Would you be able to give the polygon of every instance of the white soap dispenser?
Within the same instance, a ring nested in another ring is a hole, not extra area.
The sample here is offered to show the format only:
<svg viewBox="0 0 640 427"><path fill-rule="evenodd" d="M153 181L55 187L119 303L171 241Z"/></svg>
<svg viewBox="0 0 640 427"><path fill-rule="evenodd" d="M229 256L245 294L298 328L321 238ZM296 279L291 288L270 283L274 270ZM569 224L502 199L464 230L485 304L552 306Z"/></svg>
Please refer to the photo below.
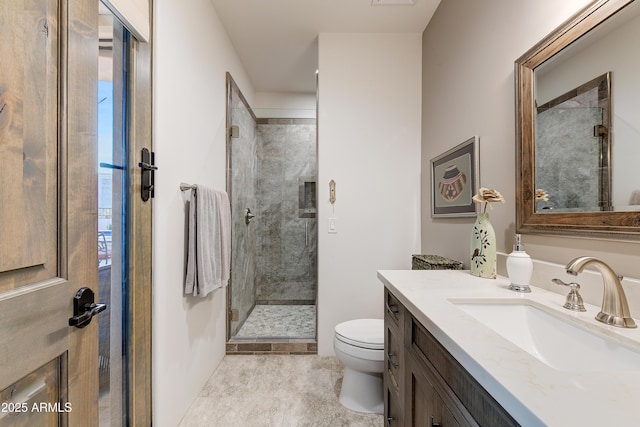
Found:
<svg viewBox="0 0 640 427"><path fill-rule="evenodd" d="M529 286L533 270L533 263L529 255L525 252L521 243L521 235L516 233L515 238L516 239L513 251L508 256L506 263L506 267L510 282L509 289L518 292L532 292Z"/></svg>

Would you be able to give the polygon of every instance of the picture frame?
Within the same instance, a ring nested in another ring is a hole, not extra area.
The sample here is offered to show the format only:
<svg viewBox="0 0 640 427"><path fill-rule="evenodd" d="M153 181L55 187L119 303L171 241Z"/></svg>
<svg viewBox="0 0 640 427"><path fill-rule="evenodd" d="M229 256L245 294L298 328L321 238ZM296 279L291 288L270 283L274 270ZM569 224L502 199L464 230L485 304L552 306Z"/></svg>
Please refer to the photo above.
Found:
<svg viewBox="0 0 640 427"><path fill-rule="evenodd" d="M479 140L476 135L431 160L431 218L450 217L461 217L476 216L476 206L472 198L479 186Z"/></svg>

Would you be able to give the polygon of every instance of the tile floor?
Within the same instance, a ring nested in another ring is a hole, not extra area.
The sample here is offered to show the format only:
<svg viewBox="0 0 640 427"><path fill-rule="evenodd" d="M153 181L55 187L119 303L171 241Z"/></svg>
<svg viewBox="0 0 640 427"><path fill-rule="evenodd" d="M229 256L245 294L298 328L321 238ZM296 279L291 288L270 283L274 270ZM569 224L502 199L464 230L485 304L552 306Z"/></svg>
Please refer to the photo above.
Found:
<svg viewBox="0 0 640 427"><path fill-rule="evenodd" d="M338 427L342 426L359 427L383 427L383 415L358 413L346 409L337 401L344 371L337 358L300 355L231 355L224 358L218 368L207 382L181 422L180 427L207 427L226 426L249 427L324 427Z"/></svg>
<svg viewBox="0 0 640 427"><path fill-rule="evenodd" d="M251 313L243 325L234 338L240 339L273 338L315 339L316 333L316 305L256 305Z"/></svg>

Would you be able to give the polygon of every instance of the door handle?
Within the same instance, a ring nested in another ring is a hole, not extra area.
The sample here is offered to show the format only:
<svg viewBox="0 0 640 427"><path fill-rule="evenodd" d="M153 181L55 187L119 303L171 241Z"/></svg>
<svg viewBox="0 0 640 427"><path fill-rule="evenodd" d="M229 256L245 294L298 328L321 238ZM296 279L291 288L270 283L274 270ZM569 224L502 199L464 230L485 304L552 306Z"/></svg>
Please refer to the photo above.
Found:
<svg viewBox="0 0 640 427"><path fill-rule="evenodd" d="M77 292L73 299L74 311L74 316L69 319L69 326L74 326L78 328L84 328L90 323L93 317L107 308L106 304L98 304L94 303L95 294L90 288L82 287Z"/></svg>
<svg viewBox="0 0 640 427"><path fill-rule="evenodd" d="M308 226L308 222L305 222L305 247L308 247L309 245L309 235Z"/></svg>
<svg viewBox="0 0 640 427"><path fill-rule="evenodd" d="M255 217L255 215L251 213L250 209L246 207L245 212L245 223L248 225Z"/></svg>
<svg viewBox="0 0 640 427"><path fill-rule="evenodd" d="M142 161L137 164L141 169L141 199L145 202L154 197L154 191L155 171L159 169L155 164L155 153L151 152L146 148L141 149L141 155Z"/></svg>
<svg viewBox="0 0 640 427"><path fill-rule="evenodd" d="M394 305L390 305L387 303L385 303L386 309L390 314L397 318L397 314L399 313L399 309Z"/></svg>

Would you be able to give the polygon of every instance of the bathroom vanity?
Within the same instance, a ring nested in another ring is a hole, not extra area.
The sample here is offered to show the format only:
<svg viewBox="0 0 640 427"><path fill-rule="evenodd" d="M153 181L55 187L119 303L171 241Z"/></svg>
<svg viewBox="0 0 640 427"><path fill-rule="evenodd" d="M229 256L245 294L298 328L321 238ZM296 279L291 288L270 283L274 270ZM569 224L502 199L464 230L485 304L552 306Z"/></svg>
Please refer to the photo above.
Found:
<svg viewBox="0 0 640 427"><path fill-rule="evenodd" d="M387 287L385 293L385 370L383 374L384 380L386 418L388 426L469 426L484 425L497 427L519 425L491 396L451 355L397 298Z"/></svg>
<svg viewBox="0 0 640 427"><path fill-rule="evenodd" d="M640 425L640 410L637 404L640 394L640 332L598 324L593 318L600 308L587 305L586 313L572 313L562 308L565 296L534 287L532 294L519 294L507 289L509 282L503 277L493 280L475 277L464 271L403 271L378 271L378 276L385 286L385 367L384 371L385 425L392 426L575 426L598 425ZM530 347L523 337L542 340L539 348ZM544 327L549 327L568 343L563 344ZM606 348L606 353L598 353L596 346ZM527 322L539 324L528 327Z"/></svg>

